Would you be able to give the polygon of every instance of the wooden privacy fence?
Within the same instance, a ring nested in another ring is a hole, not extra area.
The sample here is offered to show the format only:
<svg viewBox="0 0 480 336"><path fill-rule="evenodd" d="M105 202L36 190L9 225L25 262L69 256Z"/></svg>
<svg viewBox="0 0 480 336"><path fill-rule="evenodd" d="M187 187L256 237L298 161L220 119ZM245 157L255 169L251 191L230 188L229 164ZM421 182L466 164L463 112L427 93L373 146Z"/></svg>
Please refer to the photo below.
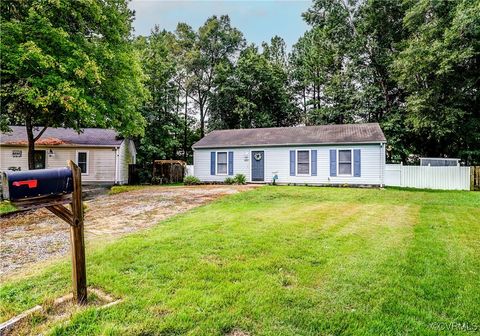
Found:
<svg viewBox="0 0 480 336"><path fill-rule="evenodd" d="M129 164L128 169L128 184L131 185L139 184L140 182L140 169L139 165L135 164Z"/></svg>
<svg viewBox="0 0 480 336"><path fill-rule="evenodd" d="M153 175L152 179L155 179L155 183L163 184L183 182L183 179L185 175L186 166L186 162L181 160L155 160L153 166Z"/></svg>
<svg viewBox="0 0 480 336"><path fill-rule="evenodd" d="M451 190L471 190L471 168L458 166L451 167L447 166L442 167L420 166L404 166L401 164L387 164L385 167L385 185L390 186L395 186L417 188Z"/></svg>
<svg viewBox="0 0 480 336"><path fill-rule="evenodd" d="M471 169L471 177L470 175L471 188L469 189L479 191L480 189L480 166L472 166Z"/></svg>

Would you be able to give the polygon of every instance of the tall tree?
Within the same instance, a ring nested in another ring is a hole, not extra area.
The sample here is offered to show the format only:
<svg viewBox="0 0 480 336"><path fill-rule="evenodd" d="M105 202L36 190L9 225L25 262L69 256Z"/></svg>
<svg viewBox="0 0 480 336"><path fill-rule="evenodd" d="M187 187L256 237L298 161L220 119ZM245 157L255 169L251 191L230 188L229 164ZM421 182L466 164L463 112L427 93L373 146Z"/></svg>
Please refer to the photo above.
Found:
<svg viewBox="0 0 480 336"><path fill-rule="evenodd" d="M2 125L19 122L26 126L29 149L28 153L29 168L34 169L33 155L35 144L47 127L61 126L74 128L80 131L82 127L91 125L115 128L125 135L143 134L144 120L139 112L139 108L147 95L142 82L143 76L137 55L129 39L132 28L133 12L127 7L127 1L109 1L94 2L86 0L70 1L48 1L26 0L1 2L1 71ZM37 134L33 133L36 126L43 127Z"/></svg>
<svg viewBox="0 0 480 336"><path fill-rule="evenodd" d="M423 143L421 154L436 155L460 156L470 162L480 162L480 2L464 0L460 1L443 1L421 0L423 1L408 1L408 9L403 21L408 36L403 43L403 47L395 61L393 69L400 84L406 91L407 120Z"/></svg>
<svg viewBox="0 0 480 336"><path fill-rule="evenodd" d="M199 139L195 128L196 120L192 116L192 111L194 109L191 103L193 101L190 97L190 92L194 78L194 74L190 63L195 53L196 34L190 26L184 23L179 23L175 31L176 43L171 46L174 52L176 63L177 61L177 72L175 77L175 81L179 89L183 102L182 106L183 110L182 123L183 127L182 144L183 160L188 161L193 160L193 152L190 146Z"/></svg>
<svg viewBox="0 0 480 336"><path fill-rule="evenodd" d="M288 57L286 49L286 44L283 38L277 35L270 39L270 44L266 42L262 43L263 52L264 56L268 59L273 63L285 69L287 68L288 64Z"/></svg>
<svg viewBox="0 0 480 336"><path fill-rule="evenodd" d="M340 123L353 122L358 106L359 79L355 78L359 75L355 68L361 54L357 53L359 43L355 31L353 17L357 9L356 5L348 6L341 0L317 0L304 15L305 20L313 28L305 34L294 47L291 59L295 66L304 68L294 72L296 82L302 92L305 117L308 124Z"/></svg>
<svg viewBox="0 0 480 336"><path fill-rule="evenodd" d="M179 113L179 88L176 84L175 79L177 67L172 46L176 43L174 35L155 26L149 36L137 38L135 45L140 52L143 69L147 77L146 86L151 95L142 108L142 114L147 122L145 134L139 141L139 162L151 162L155 159L166 159L177 158L177 148L181 145L182 123Z"/></svg>
<svg viewBox="0 0 480 336"><path fill-rule="evenodd" d="M369 0L362 4L355 18L355 24L360 46L359 50L364 55L359 64L359 69L362 86L359 114L363 121L380 123L389 141L387 152L388 158L392 160L405 160L409 154L418 152L418 146L421 141L415 141L416 137L411 127L406 123L405 110L405 92L399 85L392 71L393 63L400 50L400 46L406 35L403 25L403 18L405 14L405 2L374 0Z"/></svg>
<svg viewBox="0 0 480 336"><path fill-rule="evenodd" d="M244 128L292 126L298 122L299 110L293 103L292 97L288 88L288 75L284 68L273 59L266 58L266 53L259 53L257 48L252 45L242 52L235 66L231 65L220 68L216 79L217 91L213 97L211 106L212 112L211 128Z"/></svg>
<svg viewBox="0 0 480 336"><path fill-rule="evenodd" d="M200 124L200 136L203 137L205 133L205 125L210 106L210 100L215 90L214 81L218 68L232 63L234 58L243 47L245 42L242 33L237 29L231 26L229 16L211 16L193 37L194 41L190 51L185 59L185 66L187 70L192 76L187 89L189 95L198 108ZM192 36L187 31L187 36Z"/></svg>

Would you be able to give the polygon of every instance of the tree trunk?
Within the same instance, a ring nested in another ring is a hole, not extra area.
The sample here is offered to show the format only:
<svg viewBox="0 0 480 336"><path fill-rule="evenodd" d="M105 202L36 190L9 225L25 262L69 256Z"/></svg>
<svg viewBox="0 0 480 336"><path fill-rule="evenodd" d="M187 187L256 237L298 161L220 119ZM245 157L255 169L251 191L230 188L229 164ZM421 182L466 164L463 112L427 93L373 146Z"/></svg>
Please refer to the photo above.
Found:
<svg viewBox="0 0 480 336"><path fill-rule="evenodd" d="M313 86L313 110L316 110L316 87L314 82L312 86Z"/></svg>
<svg viewBox="0 0 480 336"><path fill-rule="evenodd" d="M305 120L305 124L308 125L309 125L308 117L307 113L306 98L306 87L304 84L303 89L303 111Z"/></svg>
<svg viewBox="0 0 480 336"><path fill-rule="evenodd" d="M200 134L201 138L203 138L205 134L204 127L205 129L205 121L204 108L203 104L201 104L199 105L200 111Z"/></svg>
<svg viewBox="0 0 480 336"><path fill-rule="evenodd" d="M28 144L28 164L29 170L35 169L34 153L35 151L35 143L43 134L47 128L49 126L44 126L42 130L35 136L34 137L33 130L34 126L33 125L32 120L30 115L28 115L26 119L26 128Z"/></svg>
<svg viewBox="0 0 480 336"><path fill-rule="evenodd" d="M26 128L28 144L28 169L31 170L35 169L34 159L35 143L35 139L33 133L33 126L30 117L27 117L26 122Z"/></svg>
<svg viewBox="0 0 480 336"><path fill-rule="evenodd" d="M188 149L187 147L188 125L188 113L187 115L188 109L188 93L186 90L185 95L185 99L184 118L184 129L183 146L184 156L184 160L187 161L187 157L188 157L187 153Z"/></svg>

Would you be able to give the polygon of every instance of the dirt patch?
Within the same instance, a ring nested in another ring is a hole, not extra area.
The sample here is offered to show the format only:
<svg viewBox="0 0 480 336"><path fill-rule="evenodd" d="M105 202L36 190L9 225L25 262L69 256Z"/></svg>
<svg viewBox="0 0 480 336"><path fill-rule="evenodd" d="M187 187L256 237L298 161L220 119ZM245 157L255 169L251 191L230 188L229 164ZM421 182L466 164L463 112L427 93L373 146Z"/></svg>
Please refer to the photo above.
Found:
<svg viewBox="0 0 480 336"><path fill-rule="evenodd" d="M225 335L228 336L250 336L250 334L246 332L239 329L235 329L233 330L227 334Z"/></svg>
<svg viewBox="0 0 480 336"><path fill-rule="evenodd" d="M223 196L254 188L256 186L236 186L211 185L207 186L173 187L151 187L118 194L99 197L85 202L87 209L85 216L85 235L87 244L97 241L105 242L135 231L149 227L164 219L212 201ZM0 219L0 235L1 239L0 258L0 276L10 275L20 271L27 266L45 260L66 255L69 250L69 230L68 225L45 209L16 214L11 217Z"/></svg>
<svg viewBox="0 0 480 336"><path fill-rule="evenodd" d="M87 302L83 305L78 305L74 303L72 293L54 300L49 300L22 313L5 322L0 325L0 335L4 336L15 335L41 335L55 324L66 323L72 316L80 311L93 307L100 309L104 309L122 302L122 300L111 296L105 293L101 290L97 288L88 288Z"/></svg>

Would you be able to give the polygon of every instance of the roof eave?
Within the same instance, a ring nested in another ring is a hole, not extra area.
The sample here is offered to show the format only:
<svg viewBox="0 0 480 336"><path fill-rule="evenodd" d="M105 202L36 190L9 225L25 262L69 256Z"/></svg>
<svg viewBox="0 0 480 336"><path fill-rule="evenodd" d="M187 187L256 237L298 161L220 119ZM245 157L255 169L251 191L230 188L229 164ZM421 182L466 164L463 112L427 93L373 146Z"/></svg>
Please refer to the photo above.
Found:
<svg viewBox="0 0 480 336"><path fill-rule="evenodd" d="M382 140L369 141L349 142L340 142L318 143L298 143L276 144L265 144L243 145L209 145L205 146L201 145L199 146L193 145L192 148L195 149L223 148L242 148L257 147L255 148L262 147L280 147L303 146L318 146L341 145L351 145L374 144L383 144L387 142L385 138Z"/></svg>
<svg viewBox="0 0 480 336"><path fill-rule="evenodd" d="M42 144L35 144L36 149L37 148L44 147L61 147L65 148L78 147L85 147L96 148L94 147L103 148L113 148L121 146L121 143L117 144L107 144L103 145L95 144L61 144L53 145L55 144L50 145ZM15 144L1 143L0 146L7 147L28 147L28 145L26 144Z"/></svg>

